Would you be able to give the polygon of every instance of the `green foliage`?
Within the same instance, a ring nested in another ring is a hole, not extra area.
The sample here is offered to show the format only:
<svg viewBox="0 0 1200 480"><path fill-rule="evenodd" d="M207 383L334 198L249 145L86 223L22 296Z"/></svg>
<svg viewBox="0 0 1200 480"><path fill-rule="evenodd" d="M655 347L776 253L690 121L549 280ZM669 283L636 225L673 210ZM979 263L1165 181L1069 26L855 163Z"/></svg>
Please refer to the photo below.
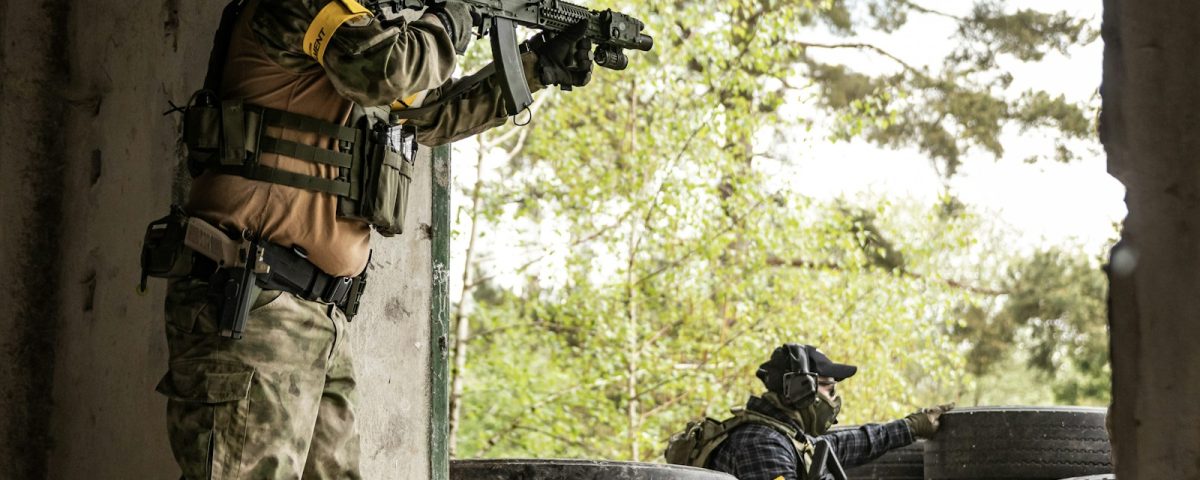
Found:
<svg viewBox="0 0 1200 480"><path fill-rule="evenodd" d="M1030 374L1051 385L1055 400L1069 404L1104 404L1109 398L1109 378L1107 321L1105 304L1107 280L1094 261L1083 255L1056 249L1046 249L1017 260L1010 266L1003 288L1004 296L989 304L973 304L964 309L962 321L952 333L972 346L967 355L969 372L977 376L992 375L1019 351Z"/></svg>
<svg viewBox="0 0 1200 480"><path fill-rule="evenodd" d="M960 20L959 34L970 43L982 45L983 56L964 52L960 54L960 58L975 58L975 64L987 64L993 62L998 54L1012 55L1021 61L1038 61L1043 59L1047 53L1053 51L1065 54L1072 45L1096 40L1096 32L1087 28L1086 20L1074 18L1064 12L1048 13L1025 9L1006 14L1003 2L992 1L977 4L971 16Z"/></svg>
<svg viewBox="0 0 1200 480"><path fill-rule="evenodd" d="M472 340L472 362L460 448L466 456L548 456L655 459L667 436L697 414L720 416L762 389L752 372L774 346L787 340L817 343L839 359L864 366L860 374L841 386L848 406L844 422L894 419L925 403L955 395L959 379L954 372L962 368L957 346L945 332L953 319L947 314L964 293L938 280L913 276L902 277L873 265L877 251L865 246L861 218L832 206L786 201L749 204L735 227L716 222L684 235L675 226L690 215L682 207L658 229L638 229L637 254L625 250L619 279L594 280L592 262L582 258L568 263L568 282L551 289L532 288L477 304L473 318L480 331ZM960 238L941 229L904 240L931 246L930 251L952 247ZM611 249L629 247L629 228L599 235ZM670 210L680 189L662 195L658 208ZM690 207L721 218L715 201L709 207ZM910 261L912 268L921 268L920 256Z"/></svg>
<svg viewBox="0 0 1200 480"><path fill-rule="evenodd" d="M1075 305L1097 292L1071 289L1087 270L1060 257L1039 257L1015 267L1009 281L999 276L1007 257L980 268L989 256L975 239L983 222L951 194L932 205L898 205L879 200L814 203L767 169L760 135L808 125L816 119L785 116L783 106L798 93L813 93L824 114L841 120L840 137L862 137L886 146L918 146L953 174L964 152L976 147L1001 155L1000 132L1008 126L1058 129L1067 137L1082 137L1090 129L1078 106L1036 90L1015 98L1006 91L1012 78L994 62L1002 54L1029 61L1087 39L1083 24L1058 15L1008 11L993 3L979 6L970 17L957 18L960 45L937 72L898 62L898 71L875 76L819 60L813 51L856 47L894 61L899 53L854 43L831 45L804 41L801 37L820 30L851 38L863 27L896 32L916 15L941 15L904 0L712 0L697 2L594 2L592 8L615 8L645 19L657 42L653 53L632 52L627 72L597 71L592 84L579 92L542 92L526 137L514 137L500 147L516 151L498 181L483 186L478 220L493 228L532 223L566 241L530 239L530 248L546 250L545 261L533 260L519 289L480 281L472 293L463 412L457 440L459 456L534 456L652 460L659 457L667 437L697 415L721 416L762 389L752 372L780 342L816 343L837 359L862 366L859 374L839 387L846 399L845 423L890 420L921 406L958 399L996 372L988 367L1011 360L1012 352L981 341L985 336L1030 333L1030 344L1049 349L1029 364L1069 368L1079 381L1055 386L1058 398L1094 398L1103 386L1094 381L1104 358L1072 356L1091 352L1102 331L1096 331L1090 305ZM1040 281L1060 286L1060 308L1042 307Z"/></svg>
<svg viewBox="0 0 1200 480"><path fill-rule="evenodd" d="M904 52L888 51L883 45L860 42L855 37L836 43L794 41L806 47L798 57L806 67L808 76L818 88L818 101L828 109L841 113L835 139L862 137L884 147L915 146L942 164L942 174L953 177L965 153L979 147L998 158L1005 152L998 138L1007 126L1024 129L1043 128L1061 134L1055 158L1066 162L1076 157L1062 140L1086 138L1093 132L1083 107L1042 91L1026 92L1014 101L1015 93L1010 91L1013 75L999 64L1004 57L1017 62L1041 61L1050 51L1065 54L1069 47L1094 41L1097 35L1084 20L1072 18L1064 13L1047 13L1024 9L1009 14L1002 2L979 2L969 16L960 17L931 10L906 0L878 0L868 3L866 19L851 20L851 24L866 24L888 33L899 31L915 16L937 16L956 24L958 45L945 58L940 71L903 61ZM854 48L877 54L881 60L895 63L895 72L879 74L857 72L845 65L827 63L811 53L833 48ZM827 24L834 31L853 36L855 30ZM864 100L879 106L867 111L859 107ZM846 15L852 15L855 10L835 5Z"/></svg>

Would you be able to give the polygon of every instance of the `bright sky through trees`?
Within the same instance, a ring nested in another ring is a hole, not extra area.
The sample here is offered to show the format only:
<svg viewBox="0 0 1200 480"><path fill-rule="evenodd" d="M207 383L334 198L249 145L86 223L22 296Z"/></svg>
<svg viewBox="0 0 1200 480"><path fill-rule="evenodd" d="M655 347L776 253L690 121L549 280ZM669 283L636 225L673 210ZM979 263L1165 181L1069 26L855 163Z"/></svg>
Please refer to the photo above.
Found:
<svg viewBox="0 0 1200 480"><path fill-rule="evenodd" d="M1124 187L1106 172L1105 157L1097 139L1089 140L1080 159L1066 165L1048 160L1030 164L1024 159L1050 151L1053 147L1051 139L1009 130L1003 137L1006 154L1000 161L981 151L968 153L959 173L950 181L950 187L964 202L984 212L993 212L1024 249L1045 245L1077 245L1094 254L1115 236L1114 226L1125 216ZM864 194L872 197L911 198L928 205L943 192L942 180L926 155L914 148L888 149L860 140L849 142L830 142L825 129L795 129L788 144L778 144L777 150L784 153L787 165L777 165L779 177L795 192L818 199L849 198ZM1069 100L1098 105L1103 45L1099 39L1086 46L1073 48L1069 57L1051 52L1043 62L1026 64L1012 61L1015 91L1036 88L1063 95ZM955 25L949 20L927 16L916 16L887 44L909 64L936 66L943 58ZM523 239L514 232L491 231L484 249L497 281L512 286L518 281L505 275L544 251L529 252L520 246ZM1042 11L1064 11L1077 18L1090 19L1093 28L1100 28L1101 3L1075 0L1009 1L1011 8L1035 8ZM892 71L897 65L872 53L841 49L815 52L824 59L834 60L868 71ZM452 172L458 187L472 186L476 178L470 163L476 156L477 143L466 141L455 144ZM936 0L922 3L929 8L957 14L967 14L973 2ZM454 256L451 292L461 292L462 255ZM502 160L498 157L484 166L484 178L498 179ZM817 108L797 100L784 108L810 117ZM456 208L470 203L464 188L456 188L453 203ZM557 235L552 225L542 225L537 236L547 240ZM463 252L467 240L460 234L454 238L454 252ZM466 217L454 217L456 231L461 229ZM615 75L602 70L596 75Z"/></svg>
<svg viewBox="0 0 1200 480"><path fill-rule="evenodd" d="M1006 155L998 162L982 151L968 154L958 175L949 182L952 189L966 204L996 212L1002 222L1009 225L1024 247L1048 244L1080 244L1093 253L1115 235L1113 225L1125 216L1124 187L1107 173L1104 155L1097 139L1090 140L1080 159L1067 165L1049 161L1027 164L1023 159L1050 151L1050 139L1009 130L1003 137ZM865 192L889 196L909 196L929 203L941 192L941 180L925 155L913 148L897 150L880 148L863 141L831 143L821 139L823 132L815 131L803 137L803 144L797 153L793 187L807 195L825 199ZM1066 96L1069 100L1098 105L1103 45L1099 39L1086 46L1073 48L1068 58L1053 52L1041 63L1023 64L1016 62L1009 66L1014 72L1014 90L1037 88ZM943 59L945 42L955 28L950 21L935 17L914 17L889 48L903 53L906 63L932 66ZM1092 27L1099 28L1101 3L1075 0L1009 1L1012 8L1036 8L1045 12L1062 10L1078 18L1091 19ZM896 65L869 53L840 50L821 54L839 56L838 60L861 69L892 68ZM971 2L943 0L926 2L924 6L953 13L967 13Z"/></svg>

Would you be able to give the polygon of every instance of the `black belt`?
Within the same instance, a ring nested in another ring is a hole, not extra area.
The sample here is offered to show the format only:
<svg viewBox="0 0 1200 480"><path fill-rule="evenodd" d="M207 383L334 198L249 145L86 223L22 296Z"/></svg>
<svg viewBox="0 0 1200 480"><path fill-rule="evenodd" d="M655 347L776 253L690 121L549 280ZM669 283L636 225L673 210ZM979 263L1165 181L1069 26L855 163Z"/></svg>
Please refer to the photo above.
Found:
<svg viewBox="0 0 1200 480"><path fill-rule="evenodd" d="M359 301L366 284L366 271L354 277L329 275L314 265L304 256L293 249L268 242L264 242L263 262L270 266L268 273L259 275L256 284L261 288L267 290L278 290L290 293L309 301L334 304L350 319L357 313ZM209 278L218 270L215 262L201 255L196 255L193 275L199 278Z"/></svg>

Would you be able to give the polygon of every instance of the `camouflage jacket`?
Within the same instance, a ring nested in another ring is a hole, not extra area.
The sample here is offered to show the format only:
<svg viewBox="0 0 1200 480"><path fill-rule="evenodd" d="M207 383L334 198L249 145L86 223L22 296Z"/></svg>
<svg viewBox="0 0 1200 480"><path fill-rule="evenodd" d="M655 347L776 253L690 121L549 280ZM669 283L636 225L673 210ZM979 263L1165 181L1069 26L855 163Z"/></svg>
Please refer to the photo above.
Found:
<svg viewBox="0 0 1200 480"><path fill-rule="evenodd" d="M303 50L304 36L317 14L331 0L260 0L254 9L251 27L269 57L286 70L297 73L314 68L322 68L338 92L347 99L364 106L386 105L421 93L421 103L431 103L460 80L451 78L456 66L454 46L437 17L428 13L413 19L403 19L386 24L374 18L364 18L348 22L337 29L325 51L322 66ZM470 136L504 123L507 118L499 84L490 78L461 97L408 122L419 129L418 141L426 145L439 145ZM522 58L531 92L544 87L534 74L535 54L528 53Z"/></svg>

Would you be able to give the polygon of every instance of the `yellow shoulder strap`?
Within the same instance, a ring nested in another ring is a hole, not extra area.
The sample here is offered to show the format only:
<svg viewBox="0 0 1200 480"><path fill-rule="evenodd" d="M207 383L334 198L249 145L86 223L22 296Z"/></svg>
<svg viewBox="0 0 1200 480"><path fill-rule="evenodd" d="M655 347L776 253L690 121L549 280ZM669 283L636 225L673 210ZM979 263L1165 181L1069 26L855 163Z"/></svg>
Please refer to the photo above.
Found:
<svg viewBox="0 0 1200 480"><path fill-rule="evenodd" d="M320 10L307 30L303 40L303 49L305 53L317 60L319 64L324 65L323 57L330 39L336 31L340 27L348 21L371 15L370 11L354 0L333 0Z"/></svg>
<svg viewBox="0 0 1200 480"><path fill-rule="evenodd" d="M420 96L422 92L419 92L403 99L399 99L393 102L391 106L391 111L398 111L413 107L413 104ZM406 123L408 119L401 119L396 123L401 124Z"/></svg>
<svg viewBox="0 0 1200 480"><path fill-rule="evenodd" d="M406 98L397 100L390 106L393 111L403 110L407 108L411 108L413 104L421 93L417 93L410 96Z"/></svg>

